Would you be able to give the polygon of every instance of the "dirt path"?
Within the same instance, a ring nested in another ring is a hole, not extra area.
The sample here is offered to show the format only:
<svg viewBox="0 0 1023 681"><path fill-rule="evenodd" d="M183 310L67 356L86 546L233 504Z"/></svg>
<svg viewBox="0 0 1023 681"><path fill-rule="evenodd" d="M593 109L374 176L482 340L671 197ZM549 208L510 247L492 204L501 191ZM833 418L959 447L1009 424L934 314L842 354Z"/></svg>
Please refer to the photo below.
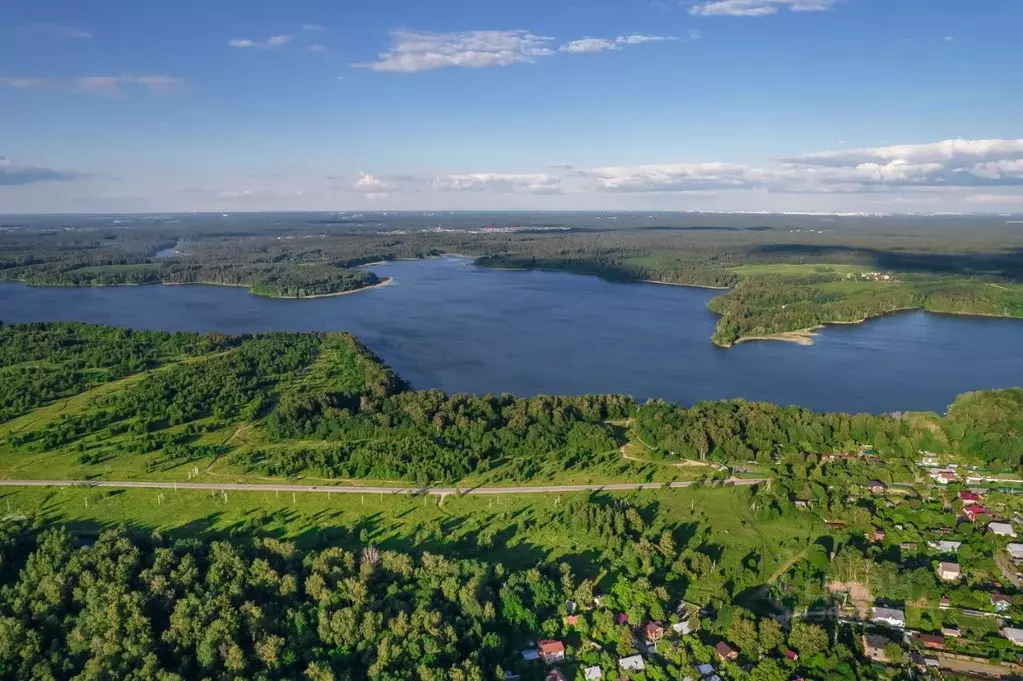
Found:
<svg viewBox="0 0 1023 681"><path fill-rule="evenodd" d="M358 487L352 486L237 483L181 483L157 481L100 481L78 480L0 480L0 487L70 487L136 489L156 489L226 491L271 491L325 493L373 493L403 495L431 495L435 496L466 495L543 494L566 492L662 490L686 488L695 484L687 480L668 483L617 483L550 486L441 488L437 487ZM747 486L757 484L765 480L729 478L724 483L737 486Z"/></svg>
<svg viewBox="0 0 1023 681"><path fill-rule="evenodd" d="M768 584L772 584L782 577L790 569L798 562L805 557L807 549L804 549L780 566L768 579Z"/></svg>

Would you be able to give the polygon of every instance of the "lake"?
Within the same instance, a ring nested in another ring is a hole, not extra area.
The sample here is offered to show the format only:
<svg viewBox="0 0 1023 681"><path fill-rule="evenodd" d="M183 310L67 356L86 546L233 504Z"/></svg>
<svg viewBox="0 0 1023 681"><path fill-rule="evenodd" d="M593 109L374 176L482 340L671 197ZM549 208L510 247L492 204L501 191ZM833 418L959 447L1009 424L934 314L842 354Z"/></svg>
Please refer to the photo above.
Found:
<svg viewBox="0 0 1023 681"><path fill-rule="evenodd" d="M4 322L72 320L151 329L244 333L265 331L346 330L353 332L414 386L456 392L535 394L626 393L641 398L658 397L681 403L738 397L838 411L944 410L959 392L1023 385L1023 321L933 315L920 312L893 315L860 325L828 327L810 348L783 342L756 342L722 350L709 342L717 319L705 306L716 291L662 285L609 283L593 277L561 273L495 271L475 267L466 259L448 257L391 263L370 268L380 276L394 278L390 285L350 295L309 300L276 300L249 295L245 289L202 285L93 288L39 288L0 282L0 319Z"/></svg>

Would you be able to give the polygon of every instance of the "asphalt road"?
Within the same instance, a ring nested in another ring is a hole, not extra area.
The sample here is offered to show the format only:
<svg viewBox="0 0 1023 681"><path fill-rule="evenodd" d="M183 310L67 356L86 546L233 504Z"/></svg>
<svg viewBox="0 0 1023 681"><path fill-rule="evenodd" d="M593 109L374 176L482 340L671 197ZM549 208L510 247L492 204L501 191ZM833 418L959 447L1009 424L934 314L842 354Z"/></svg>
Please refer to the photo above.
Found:
<svg viewBox="0 0 1023 681"><path fill-rule="evenodd" d="M619 483L549 486L444 488L440 487L417 488L413 487L371 487L347 486L237 483L184 483L149 481L26 480L0 480L0 487L75 487L98 488L228 491L264 491L310 493L431 495L436 496L463 495L540 494L598 491L629 491L684 488L692 486L694 482L648 483ZM740 486L748 486L767 481L764 479L749 479L729 478L725 484Z"/></svg>

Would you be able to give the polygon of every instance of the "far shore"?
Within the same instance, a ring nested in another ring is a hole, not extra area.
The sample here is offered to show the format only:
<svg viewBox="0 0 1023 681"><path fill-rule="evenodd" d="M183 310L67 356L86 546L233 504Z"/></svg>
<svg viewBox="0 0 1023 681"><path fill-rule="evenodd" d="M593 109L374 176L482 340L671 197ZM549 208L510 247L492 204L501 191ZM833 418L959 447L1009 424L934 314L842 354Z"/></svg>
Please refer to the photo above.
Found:
<svg viewBox="0 0 1023 681"><path fill-rule="evenodd" d="M394 278L387 277L375 284L350 290L329 293L300 296L281 296L252 293L250 285L221 282L200 281L194 282L160 282L165 286L185 286L196 285L217 286L236 287L249 289L251 294L256 296L273 299L288 300L300 300L333 297L358 293L372 289L382 287L391 284Z"/></svg>
<svg viewBox="0 0 1023 681"><path fill-rule="evenodd" d="M725 287L705 285L670 282L654 280L642 280L642 283L684 287L695 288L724 291L730 290L730 287Z"/></svg>

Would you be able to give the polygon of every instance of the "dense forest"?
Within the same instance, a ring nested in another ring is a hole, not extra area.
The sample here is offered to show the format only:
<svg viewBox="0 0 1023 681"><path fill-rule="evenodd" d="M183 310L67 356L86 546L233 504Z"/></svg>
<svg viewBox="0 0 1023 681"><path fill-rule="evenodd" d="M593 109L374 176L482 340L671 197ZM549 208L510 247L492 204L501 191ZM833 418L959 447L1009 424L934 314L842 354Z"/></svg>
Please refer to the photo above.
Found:
<svg viewBox="0 0 1023 681"><path fill-rule="evenodd" d="M629 442L642 443L646 460L733 463L756 461L767 464L787 454L824 455L871 448L888 458L911 461L922 450L952 454L995 471L1023 471L1023 390L1017 388L963 395L943 418L933 414L868 415L820 414L805 409L737 400L680 407L655 400L640 405L628 396L605 395L516 397L509 395L447 395L435 390L413 390L349 334L271 334L231 337L132 331L81 324L29 324L0 327L0 375L5 376L0 422L95 386L103 391L74 409L62 409L51 417L33 420L0 438L13 456L62 450L86 464L115 452L170 453L179 462L208 455L209 432L230 432L243 425L253 436L229 458L246 471L281 477L309 474L327 478L365 478L419 483L454 482L473 476L520 483L575 471L600 470L611 476L630 475L619 450Z"/></svg>

